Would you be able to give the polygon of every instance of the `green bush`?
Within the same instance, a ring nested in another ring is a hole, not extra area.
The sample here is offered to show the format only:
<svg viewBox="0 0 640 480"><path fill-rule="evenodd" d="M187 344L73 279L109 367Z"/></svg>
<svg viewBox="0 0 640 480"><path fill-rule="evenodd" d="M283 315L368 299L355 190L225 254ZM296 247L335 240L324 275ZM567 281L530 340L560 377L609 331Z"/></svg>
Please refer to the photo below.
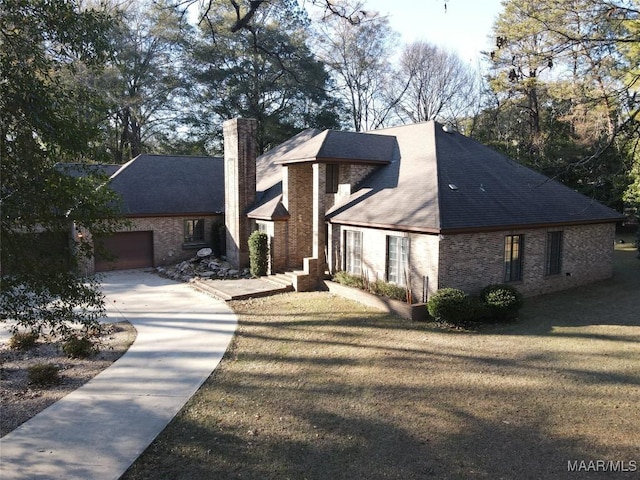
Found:
<svg viewBox="0 0 640 480"><path fill-rule="evenodd" d="M39 339L39 334L35 332L17 332L9 339L9 348L16 350L27 350L32 348L36 345L36 341Z"/></svg>
<svg viewBox="0 0 640 480"><path fill-rule="evenodd" d="M461 290L453 288L444 288L437 291L429 300L427 304L427 308L429 313L436 321L445 322L453 324L460 324L468 322L472 317L471 315L469 301L467 295Z"/></svg>
<svg viewBox="0 0 640 480"><path fill-rule="evenodd" d="M492 312L489 306L478 296L467 296L465 300L468 313L468 322L483 322L491 319Z"/></svg>
<svg viewBox="0 0 640 480"><path fill-rule="evenodd" d="M344 271L338 271L333 277L333 281L346 286L358 288L363 289L364 287L364 282L362 277L350 274Z"/></svg>
<svg viewBox="0 0 640 480"><path fill-rule="evenodd" d="M29 367L27 371L29 382L34 385L42 387L54 385L60 383L59 370L60 370L57 365L40 363Z"/></svg>
<svg viewBox="0 0 640 480"><path fill-rule="evenodd" d="M519 310L523 304L523 298L520 292L514 287L510 285L498 284L486 286L480 293L480 297L487 306L492 317L497 320L506 320L515 318Z"/></svg>
<svg viewBox="0 0 640 480"><path fill-rule="evenodd" d="M93 341L86 336L70 336L63 342L62 347L63 352L70 358L87 358L98 352L97 351L97 347Z"/></svg>
<svg viewBox="0 0 640 480"><path fill-rule="evenodd" d="M407 301L407 292L406 288L398 285L382 281L377 281L370 283L369 288L370 292L374 294L387 297L391 299L402 301Z"/></svg>
<svg viewBox="0 0 640 480"><path fill-rule="evenodd" d="M252 276L257 277L268 275L269 255L268 236L264 232L254 231L250 236L248 242L249 246L250 266L250 272Z"/></svg>

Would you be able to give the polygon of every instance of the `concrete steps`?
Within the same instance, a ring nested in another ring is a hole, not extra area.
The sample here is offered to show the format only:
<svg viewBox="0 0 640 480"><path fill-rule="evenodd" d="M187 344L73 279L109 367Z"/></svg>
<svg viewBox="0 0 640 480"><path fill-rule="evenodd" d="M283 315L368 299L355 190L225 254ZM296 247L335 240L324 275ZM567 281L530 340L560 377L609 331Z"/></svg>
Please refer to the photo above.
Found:
<svg viewBox="0 0 640 480"><path fill-rule="evenodd" d="M199 279L193 280L190 284L193 288L203 293L216 297L225 301L238 300L268 296L288 292L293 290L293 285L288 285L280 284L266 280L266 276L261 278L229 280L205 280Z"/></svg>
<svg viewBox="0 0 640 480"><path fill-rule="evenodd" d="M295 272L286 272L282 273L279 273L267 276L265 279L278 285L286 287L290 287L292 291L293 289Z"/></svg>

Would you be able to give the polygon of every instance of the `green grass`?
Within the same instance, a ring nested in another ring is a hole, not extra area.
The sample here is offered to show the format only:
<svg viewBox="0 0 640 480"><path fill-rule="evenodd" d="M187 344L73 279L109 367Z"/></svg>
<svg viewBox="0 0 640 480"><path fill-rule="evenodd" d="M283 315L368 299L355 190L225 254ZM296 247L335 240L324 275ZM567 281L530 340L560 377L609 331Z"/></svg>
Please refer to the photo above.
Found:
<svg viewBox="0 0 640 480"><path fill-rule="evenodd" d="M485 327L480 331L452 331L433 324L412 323L324 293L291 294L232 303L241 320L237 336L218 369L123 478L128 479L241 479L327 479L590 478L588 473L567 474L567 461L579 460L638 461L640 386L640 264L636 252L617 246L614 278L590 286L527 300L518 323ZM633 472L613 478L638 478Z"/></svg>

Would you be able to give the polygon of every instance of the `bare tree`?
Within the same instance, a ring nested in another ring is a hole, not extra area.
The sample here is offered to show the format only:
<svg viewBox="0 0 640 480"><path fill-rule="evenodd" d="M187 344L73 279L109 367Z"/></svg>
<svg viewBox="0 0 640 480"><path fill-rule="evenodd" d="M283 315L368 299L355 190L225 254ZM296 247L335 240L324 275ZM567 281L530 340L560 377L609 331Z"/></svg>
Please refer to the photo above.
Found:
<svg viewBox="0 0 640 480"><path fill-rule="evenodd" d="M366 12L367 17L356 23L337 15L325 17L317 24L318 30L316 50L319 56L328 67L336 83L336 95L348 106L349 120L355 131L373 129L384 125L393 109L394 101L389 94L389 74L391 70L390 59L393 43L397 35L390 27L387 19L374 13Z"/></svg>
<svg viewBox="0 0 640 480"><path fill-rule="evenodd" d="M398 116L403 122L417 122L435 119L455 124L462 117L467 115L478 97L478 83L477 74L456 55L424 41L418 41L405 46L401 56L395 81L398 100L395 110Z"/></svg>

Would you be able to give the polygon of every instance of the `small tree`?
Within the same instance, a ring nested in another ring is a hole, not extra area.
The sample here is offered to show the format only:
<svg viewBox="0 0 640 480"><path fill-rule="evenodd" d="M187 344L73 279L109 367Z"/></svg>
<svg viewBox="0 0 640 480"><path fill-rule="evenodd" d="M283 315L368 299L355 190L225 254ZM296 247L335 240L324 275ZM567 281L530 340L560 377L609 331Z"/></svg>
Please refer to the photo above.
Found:
<svg viewBox="0 0 640 480"><path fill-rule="evenodd" d="M254 231L250 236L248 242L249 246L250 264L250 272L252 276L257 277L266 275L268 273L269 257L268 237L264 232Z"/></svg>
<svg viewBox="0 0 640 480"><path fill-rule="evenodd" d="M93 154L99 131L98 118L103 118L104 106L98 92L84 81L77 81L80 72L100 70L111 53L111 28L114 20L103 11L82 7L78 1L44 2L37 0L3 0L0 4L0 120L0 202L2 213L0 219L0 321L10 321L16 332L18 327L36 333L44 331L66 337L79 325L86 331L100 327L98 320L104 313L104 298L96 279L84 279L77 260L93 255L88 236L72 235L72 232L90 231L94 236L114 231L121 225L116 195L103 185L105 179L89 176L77 178L62 173L55 165L59 162L85 163Z"/></svg>

